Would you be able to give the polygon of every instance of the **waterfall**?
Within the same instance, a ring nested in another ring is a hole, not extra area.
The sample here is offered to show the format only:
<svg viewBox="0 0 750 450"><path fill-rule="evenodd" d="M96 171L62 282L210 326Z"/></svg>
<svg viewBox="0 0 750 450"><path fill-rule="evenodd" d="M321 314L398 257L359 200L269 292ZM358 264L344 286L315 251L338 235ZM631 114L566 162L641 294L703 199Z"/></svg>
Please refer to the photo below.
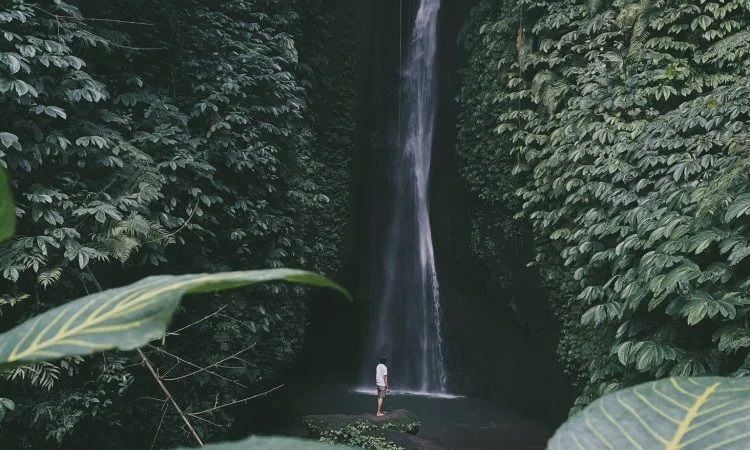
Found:
<svg viewBox="0 0 750 450"><path fill-rule="evenodd" d="M374 365L381 354L389 357L389 373L392 384L399 389L431 393L444 393L446 389L446 375L441 334L441 317L440 294L434 255L430 221L428 188L437 104L436 61L437 25L440 0L421 0L416 16L403 63L399 112L400 123L398 144L390 162L390 202L384 209L386 228L383 235L381 260L377 264L369 318L371 326L368 344L365 381L371 384L374 373Z"/></svg>

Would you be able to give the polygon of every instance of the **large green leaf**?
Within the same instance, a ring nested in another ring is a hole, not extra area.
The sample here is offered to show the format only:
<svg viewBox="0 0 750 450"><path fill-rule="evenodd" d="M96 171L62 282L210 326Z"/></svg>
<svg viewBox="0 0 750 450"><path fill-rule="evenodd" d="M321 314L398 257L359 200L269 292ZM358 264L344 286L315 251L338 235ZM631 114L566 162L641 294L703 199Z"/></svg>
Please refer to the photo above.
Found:
<svg viewBox="0 0 750 450"><path fill-rule="evenodd" d="M205 293L240 287L257 283L280 280L317 286L334 288L348 296L347 292L337 284L318 274L293 269L273 269L265 270L171 276L152 276L130 285L90 295L43 313L0 335L0 367L57 359L65 356L84 355L111 349L128 350L134 349L162 336L182 296L191 293Z"/></svg>
<svg viewBox="0 0 750 450"><path fill-rule="evenodd" d="M351 447L323 443L313 440L309 440L287 437L278 437L280 436L266 437L255 436L241 441L206 445L204 448L208 450L307 450L342 450L351 449ZM181 448L175 450L189 450L186 448Z"/></svg>
<svg viewBox="0 0 750 450"><path fill-rule="evenodd" d="M7 240L15 233L15 209L11 193L10 186L6 171L2 168L0 168L0 242Z"/></svg>
<svg viewBox="0 0 750 450"><path fill-rule="evenodd" d="M548 450L566 449L643 449L647 450L664 449L674 450L723 449L747 449L750 436L750 381L743 378L700 377L678 377L647 383L610 394L594 402L583 411L570 419L558 430L549 443Z"/></svg>

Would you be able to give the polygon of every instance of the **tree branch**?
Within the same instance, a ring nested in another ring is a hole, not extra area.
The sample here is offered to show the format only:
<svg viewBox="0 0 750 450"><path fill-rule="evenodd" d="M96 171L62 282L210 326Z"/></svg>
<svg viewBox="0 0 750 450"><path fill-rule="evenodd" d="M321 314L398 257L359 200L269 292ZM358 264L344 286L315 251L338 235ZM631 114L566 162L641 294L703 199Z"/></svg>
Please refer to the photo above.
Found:
<svg viewBox="0 0 750 450"><path fill-rule="evenodd" d="M177 377L168 378L164 378L165 381L174 381L186 378L207 370L220 364L223 362L233 358L253 348L257 344L252 344L252 345L229 356L206 367L201 367L194 371Z"/></svg>
<svg viewBox="0 0 750 450"><path fill-rule="evenodd" d="M224 305L223 306L214 312L208 315L177 330L170 332L169 331L166 336L177 335L182 331L191 327L213 316L218 314L228 306Z"/></svg>
<svg viewBox="0 0 750 450"><path fill-rule="evenodd" d="M166 414L167 408L168 406L167 399L164 399L163 402L162 412L160 420L156 430L155 433L151 446L151 450L153 450L156 444L159 433Z"/></svg>
<svg viewBox="0 0 750 450"><path fill-rule="evenodd" d="M172 357L179 361L189 365L196 368L201 369L202 367L197 364L193 363L182 358L178 356L168 352L158 347L153 346L149 344L149 347L168 356ZM230 379L210 370L204 370L208 373L218 377L224 380L245 388L247 388L247 386L235 380Z"/></svg>
<svg viewBox="0 0 750 450"><path fill-rule="evenodd" d="M191 413L187 414L194 417L198 415L207 413L230 406L264 396L269 394L275 391L280 389L286 385L282 384L264 392L242 399L234 401L205 410Z"/></svg>
<svg viewBox="0 0 750 450"><path fill-rule="evenodd" d="M180 416L192 435L202 448L205 445L182 410L176 402L169 391L166 387L148 359L141 349L137 349L137 352L143 361L153 377L159 386Z"/></svg>

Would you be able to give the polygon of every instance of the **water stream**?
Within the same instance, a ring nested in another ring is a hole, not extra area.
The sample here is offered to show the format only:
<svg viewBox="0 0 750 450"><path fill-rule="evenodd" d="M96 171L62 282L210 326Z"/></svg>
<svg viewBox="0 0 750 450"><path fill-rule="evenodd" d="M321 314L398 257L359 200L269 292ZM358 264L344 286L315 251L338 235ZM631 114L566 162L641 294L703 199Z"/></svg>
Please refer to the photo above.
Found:
<svg viewBox="0 0 750 450"><path fill-rule="evenodd" d="M445 393L447 389L441 329L440 291L435 263L429 212L429 181L437 103L436 57L438 16L441 0L420 0L402 66L399 114L399 137L389 171L392 195L385 210L387 228L384 234L382 261L374 266L380 268L375 276L370 321L371 325L363 383L372 384L375 364L381 355L388 356L391 382L395 387L413 392Z"/></svg>

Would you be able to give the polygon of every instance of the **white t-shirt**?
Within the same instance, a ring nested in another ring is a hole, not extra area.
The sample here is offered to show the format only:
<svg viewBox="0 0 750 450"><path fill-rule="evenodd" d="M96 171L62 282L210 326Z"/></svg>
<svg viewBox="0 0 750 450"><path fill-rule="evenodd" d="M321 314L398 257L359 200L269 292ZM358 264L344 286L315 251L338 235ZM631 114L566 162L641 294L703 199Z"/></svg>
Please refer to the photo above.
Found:
<svg viewBox="0 0 750 450"><path fill-rule="evenodd" d="M387 377L387 367L383 364L382 363L377 365L376 370L376 382L377 386L381 386L382 387L386 386L385 377L386 375Z"/></svg>

